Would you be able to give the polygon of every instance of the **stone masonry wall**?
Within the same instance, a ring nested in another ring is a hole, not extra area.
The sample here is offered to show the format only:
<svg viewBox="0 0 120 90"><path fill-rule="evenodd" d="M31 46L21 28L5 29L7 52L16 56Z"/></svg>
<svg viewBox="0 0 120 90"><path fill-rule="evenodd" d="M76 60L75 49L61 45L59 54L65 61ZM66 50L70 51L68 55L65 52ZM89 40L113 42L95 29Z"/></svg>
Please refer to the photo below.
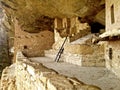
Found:
<svg viewBox="0 0 120 90"><path fill-rule="evenodd" d="M91 38L84 43L86 44L71 44L69 38L68 38L64 46L64 52L61 57L61 60L66 62L81 66L89 66L93 67L91 66L101 67L105 67L104 51L104 45L93 45L91 42ZM53 45L53 50L59 50L59 49L64 41L65 39L64 37L63 39L55 29L54 36L55 34L55 43Z"/></svg>
<svg viewBox="0 0 120 90"><path fill-rule="evenodd" d="M64 54L65 54L64 57L64 61L70 63L81 66L92 66L99 67L103 67L105 66L104 51L104 46L102 45L87 45L83 44L81 45L77 44L79 45L72 45L66 46Z"/></svg>
<svg viewBox="0 0 120 90"><path fill-rule="evenodd" d="M115 40L117 41L109 41L106 43L105 52L106 63L106 67L111 70L118 76L120 77L120 45L119 47L120 43L120 40ZM120 0L106 0L106 31L110 31L119 30L120 28Z"/></svg>
<svg viewBox="0 0 120 90"><path fill-rule="evenodd" d="M81 23L78 18L79 17L73 17L71 18L60 18L62 19L58 18L55 18L54 23L54 28L55 26L54 32L55 42L53 46L54 49L59 49L64 41L66 36L68 37L67 43L69 43L78 39L88 34L90 34L90 25L89 27L88 23Z"/></svg>
<svg viewBox="0 0 120 90"><path fill-rule="evenodd" d="M108 32L109 30L114 30L114 29L117 29L120 28L120 25L119 24L120 24L120 13L119 13L120 12L120 1L119 0L106 0L106 29ZM113 21L112 21L113 20ZM113 23L112 23L113 22Z"/></svg>
<svg viewBox="0 0 120 90"><path fill-rule="evenodd" d="M14 65L11 66L6 68L3 72L1 82L1 88L0 90L101 90L101 89L95 86L85 84L75 79L71 78L70 78L66 76L61 75L54 71L45 67L41 64L39 63L31 62L30 60L23 56L21 52L18 52L16 57L17 61ZM12 73L11 75L10 70ZM12 68L14 70L11 70Z"/></svg>
<svg viewBox="0 0 120 90"><path fill-rule="evenodd" d="M106 52L105 50L106 54L105 52L106 63L106 67L111 70L118 76L120 77L120 45L119 47L120 43L120 39L119 41L114 41L108 42L108 44L106 46Z"/></svg>
<svg viewBox="0 0 120 90"><path fill-rule="evenodd" d="M14 43L15 51L21 50L22 51L24 55L29 56L43 56L44 54L44 50L50 49L51 48L53 43L54 43L54 36L53 32L46 30L42 31L39 33L29 33L22 30L21 29L21 28L18 24L17 20L15 20L15 36Z"/></svg>
<svg viewBox="0 0 120 90"><path fill-rule="evenodd" d="M73 17L71 18L55 18L54 22L55 30L55 31L59 32L59 33L62 38L68 36L69 37L69 41L71 42L80 38L90 33L90 25L89 27L88 23L81 23L78 17Z"/></svg>

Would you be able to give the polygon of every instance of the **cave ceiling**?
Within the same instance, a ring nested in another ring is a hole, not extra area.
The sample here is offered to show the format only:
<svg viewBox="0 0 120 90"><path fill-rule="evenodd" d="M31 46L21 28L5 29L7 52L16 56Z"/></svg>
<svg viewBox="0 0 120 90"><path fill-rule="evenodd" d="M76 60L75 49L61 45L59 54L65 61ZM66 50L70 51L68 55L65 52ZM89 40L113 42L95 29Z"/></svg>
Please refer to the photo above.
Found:
<svg viewBox="0 0 120 90"><path fill-rule="evenodd" d="M46 29L52 30L53 26L52 25L55 17L56 18L65 18L63 17L70 18L76 16L80 17L82 22L89 22L87 23L94 21L95 16L105 8L104 0L1 0L1 3L3 8L5 12L7 17L12 19L15 18L18 20L20 27L21 25L22 30L29 32L38 32L44 29L48 30Z"/></svg>

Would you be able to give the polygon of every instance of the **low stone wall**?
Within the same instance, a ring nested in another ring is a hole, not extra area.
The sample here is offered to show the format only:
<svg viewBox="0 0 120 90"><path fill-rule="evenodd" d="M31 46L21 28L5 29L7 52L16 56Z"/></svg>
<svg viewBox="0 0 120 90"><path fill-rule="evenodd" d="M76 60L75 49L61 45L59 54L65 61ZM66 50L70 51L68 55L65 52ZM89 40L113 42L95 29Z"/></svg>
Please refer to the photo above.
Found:
<svg viewBox="0 0 120 90"><path fill-rule="evenodd" d="M53 32L52 32L48 30L44 30L38 33L30 33L23 31L18 23L18 22L16 19L14 24L15 28L15 33L14 42L15 52L17 52L19 50L23 52L25 56L26 55L28 57L43 56L44 56L44 50L46 50L51 49L54 42L54 36Z"/></svg>
<svg viewBox="0 0 120 90"><path fill-rule="evenodd" d="M76 44L78 45L70 45L65 48L65 52L64 55L61 56L65 56L64 57L63 61L77 65L82 66L90 66L101 67L105 67L104 51L104 46L102 45L89 45L81 44L83 45Z"/></svg>
<svg viewBox="0 0 120 90"><path fill-rule="evenodd" d="M68 53L64 55L62 55L64 59L63 60L63 61L73 64L85 67L105 67L105 60L103 56L105 55L103 54L99 55L101 54L97 55L84 55L74 54Z"/></svg>
<svg viewBox="0 0 120 90"><path fill-rule="evenodd" d="M61 75L54 71L45 67L41 64L39 63L31 62L25 57L20 53L18 53L16 57L17 61L15 65L15 69L14 72L9 73L5 71L12 71L9 69L13 69L11 68L10 67L5 69L4 71L2 75L1 86L1 90L89 90L87 89L92 90L101 90L101 89L95 86L89 85L87 85L75 79L71 78ZM11 75L8 75L6 74L10 74ZM7 79L5 78L6 77L7 77ZM10 78L13 77L15 78ZM5 76L5 75L5 74L7 75ZM10 80L11 79L13 80Z"/></svg>

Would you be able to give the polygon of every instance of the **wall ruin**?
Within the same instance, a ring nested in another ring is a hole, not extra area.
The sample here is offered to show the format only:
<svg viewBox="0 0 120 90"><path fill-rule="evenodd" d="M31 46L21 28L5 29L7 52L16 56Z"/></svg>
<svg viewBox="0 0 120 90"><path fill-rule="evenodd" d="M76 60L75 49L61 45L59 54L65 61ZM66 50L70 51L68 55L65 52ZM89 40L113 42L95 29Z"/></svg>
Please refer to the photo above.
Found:
<svg viewBox="0 0 120 90"><path fill-rule="evenodd" d="M18 24L17 20L15 20L15 34L14 43L15 51L19 51L19 50L23 52L24 54L25 55L29 57L42 56L44 56L44 50L50 49L51 48L53 43L54 43L54 36L53 32L46 30L42 31L39 33L29 33L21 30L21 28Z"/></svg>
<svg viewBox="0 0 120 90"><path fill-rule="evenodd" d="M92 42L93 35L90 32L90 25L89 27L87 23L81 23L78 19L78 17L72 17L74 18L70 18L70 27L67 26L69 23L66 22L67 25L65 26L69 29L68 38L64 46L64 53L63 53L61 58L63 58L60 60L70 63L75 64L81 66L92 66L101 67L105 67L104 50L104 45L93 45ZM60 32L63 32L61 31L63 30L59 28L63 28L62 24L63 26L62 20L58 19L58 21L56 18L55 23L55 28L54 32L55 38L55 43L53 45L53 50L59 50L65 39L65 38L62 37L61 34L57 31L58 29L61 30ZM78 40L79 39L81 40ZM74 42L76 43L73 43Z"/></svg>

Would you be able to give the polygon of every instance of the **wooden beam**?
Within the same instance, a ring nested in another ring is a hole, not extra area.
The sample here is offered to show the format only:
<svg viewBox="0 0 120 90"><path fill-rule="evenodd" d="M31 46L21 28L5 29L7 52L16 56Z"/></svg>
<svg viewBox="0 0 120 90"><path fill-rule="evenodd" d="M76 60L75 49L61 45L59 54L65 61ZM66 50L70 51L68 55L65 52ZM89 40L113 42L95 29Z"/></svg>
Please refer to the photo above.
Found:
<svg viewBox="0 0 120 90"><path fill-rule="evenodd" d="M107 36L109 37L100 38L100 37L94 40L96 41L92 42L95 44L99 42L100 41L115 41L120 40L120 36Z"/></svg>

